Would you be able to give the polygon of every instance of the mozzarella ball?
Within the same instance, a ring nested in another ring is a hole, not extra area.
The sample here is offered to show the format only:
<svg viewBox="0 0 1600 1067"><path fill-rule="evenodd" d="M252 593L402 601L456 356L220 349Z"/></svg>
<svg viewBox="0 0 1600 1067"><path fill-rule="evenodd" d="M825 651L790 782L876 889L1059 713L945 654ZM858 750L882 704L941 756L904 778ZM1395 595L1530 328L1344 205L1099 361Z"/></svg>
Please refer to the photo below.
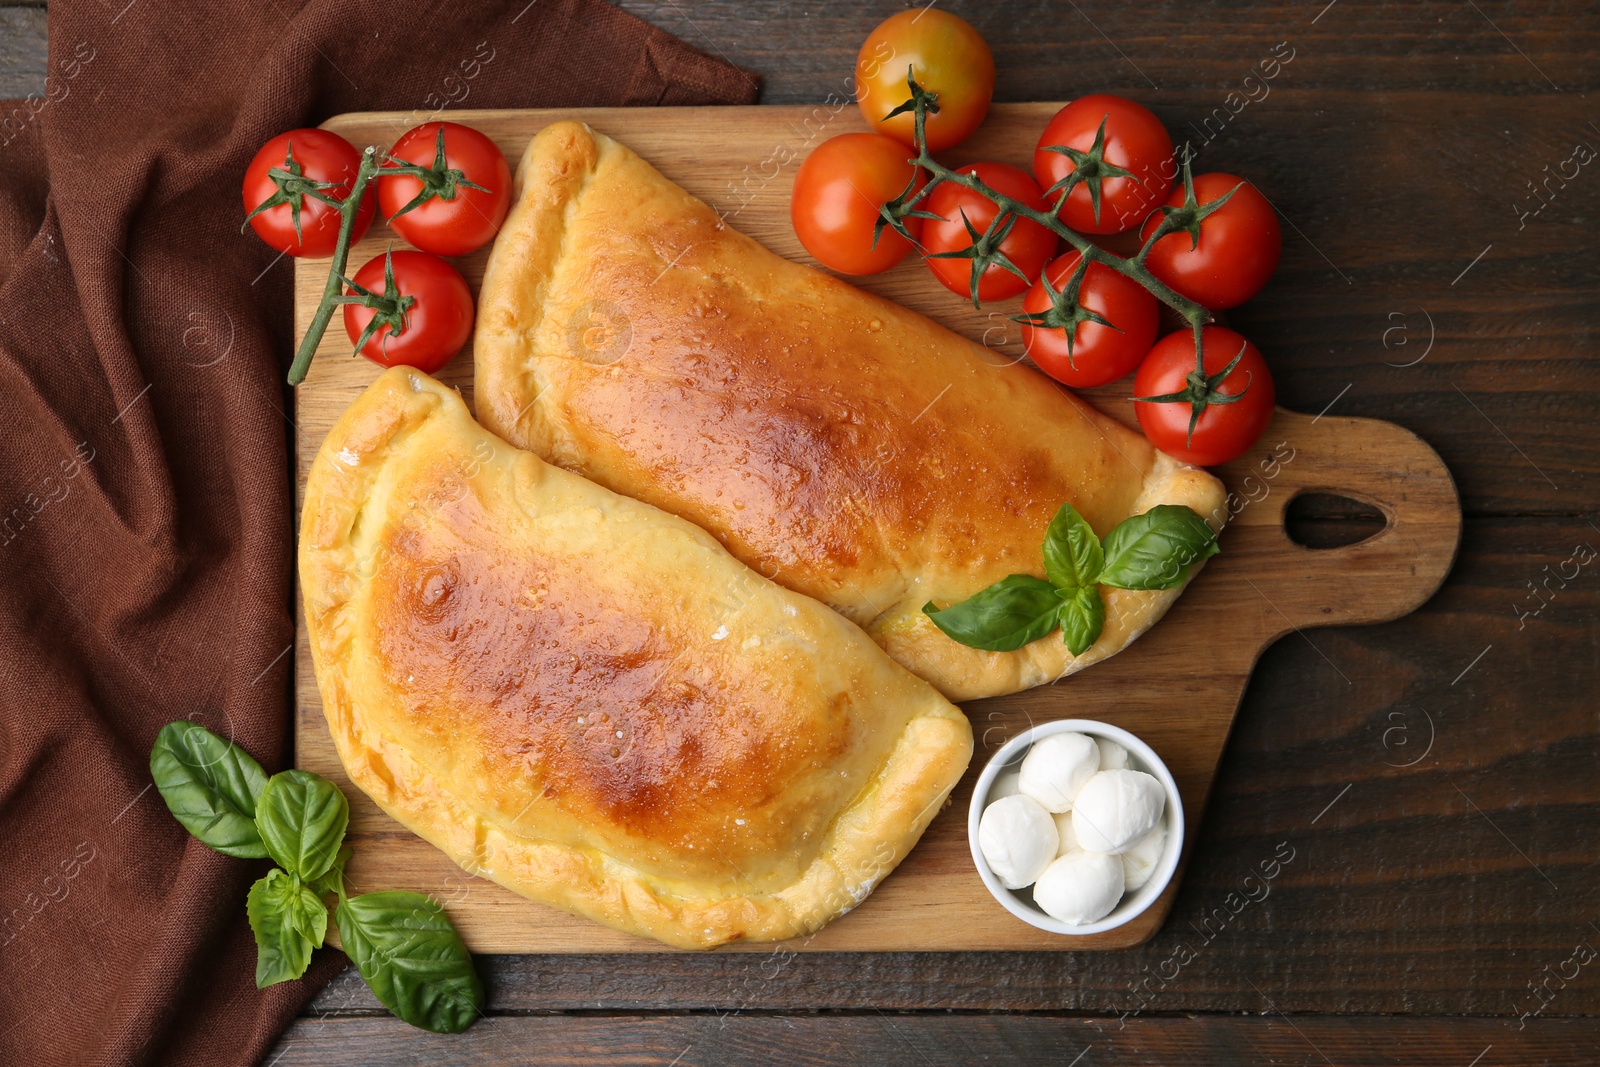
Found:
<svg viewBox="0 0 1600 1067"><path fill-rule="evenodd" d="M1022 763L1019 783L1022 793L1033 798L1051 812L1064 812L1072 808L1076 794L1099 768L1099 751L1094 740L1086 735L1074 732L1049 735L1034 743Z"/></svg>
<svg viewBox="0 0 1600 1067"><path fill-rule="evenodd" d="M1057 858L1072 852L1083 850L1077 841L1072 825L1072 817L1070 812L1052 814L1057 829L1058 839Z"/></svg>
<svg viewBox="0 0 1600 1067"><path fill-rule="evenodd" d="M1056 827L1050 813L1028 796L1014 795L994 801L986 807L980 820L978 832L979 847L990 868L1007 889L1020 889L1032 884L1055 857L1058 841Z"/></svg>
<svg viewBox="0 0 1600 1067"><path fill-rule="evenodd" d="M992 783L989 793L989 802L1020 793L1020 770L1015 766L1000 773Z"/></svg>
<svg viewBox="0 0 1600 1067"><path fill-rule="evenodd" d="M1124 769L1129 768L1129 752L1117 742L1104 738L1096 737L1095 741L1099 752L1099 770Z"/></svg>
<svg viewBox="0 0 1600 1067"><path fill-rule="evenodd" d="M1132 892L1144 886L1150 879L1163 855L1167 839L1167 830L1163 827L1157 827L1138 841L1120 856L1124 871L1126 891Z"/></svg>
<svg viewBox="0 0 1600 1067"><path fill-rule="evenodd" d="M1094 774L1078 793L1073 810L1074 835L1085 850L1120 855L1150 832L1162 819L1166 797L1164 788L1157 779L1144 772L1123 769L1102 771Z"/></svg>
<svg viewBox="0 0 1600 1067"><path fill-rule="evenodd" d="M1078 925L1095 922L1110 913L1122 897L1124 890L1124 873L1120 858L1095 852L1077 851L1052 861L1033 887L1034 900L1046 913L1063 922Z"/></svg>

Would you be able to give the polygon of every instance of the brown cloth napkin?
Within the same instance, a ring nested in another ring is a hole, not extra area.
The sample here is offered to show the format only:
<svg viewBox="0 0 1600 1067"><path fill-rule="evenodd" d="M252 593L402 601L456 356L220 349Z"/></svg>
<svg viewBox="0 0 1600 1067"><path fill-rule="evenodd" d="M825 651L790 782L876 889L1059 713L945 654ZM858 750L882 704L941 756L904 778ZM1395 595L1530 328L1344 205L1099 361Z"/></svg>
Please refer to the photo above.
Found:
<svg viewBox="0 0 1600 1067"><path fill-rule="evenodd" d="M55 0L49 7L49 78L42 98L0 105L0 785L0 1064L244 1064L257 1062L309 995L345 963L333 949L318 952L307 979L257 992L244 893L265 865L221 857L187 836L151 786L147 756L158 729L171 719L193 718L248 748L271 771L289 758L287 689L292 633L289 427L294 414L283 380L292 347L289 265L241 227L241 173L255 149L276 133L355 109L417 110L420 122L438 108L752 103L759 81L598 0L514 0L508 3L171 0Z"/></svg>

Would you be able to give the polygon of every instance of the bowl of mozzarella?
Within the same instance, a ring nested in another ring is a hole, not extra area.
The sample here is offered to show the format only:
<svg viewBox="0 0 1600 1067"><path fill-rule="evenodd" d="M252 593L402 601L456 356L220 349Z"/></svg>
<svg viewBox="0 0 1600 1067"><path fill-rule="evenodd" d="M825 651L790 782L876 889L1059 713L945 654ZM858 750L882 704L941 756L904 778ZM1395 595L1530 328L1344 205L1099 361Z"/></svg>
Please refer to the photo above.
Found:
<svg viewBox="0 0 1600 1067"><path fill-rule="evenodd" d="M976 783L969 813L969 843L979 874L992 895L1012 914L1036 927L1057 934L1080 936L1108 931L1137 917L1158 898L1174 876L1183 847L1184 823L1181 800L1170 771L1151 748L1125 729L1092 720L1070 719L1038 725L1013 738L992 757Z"/></svg>

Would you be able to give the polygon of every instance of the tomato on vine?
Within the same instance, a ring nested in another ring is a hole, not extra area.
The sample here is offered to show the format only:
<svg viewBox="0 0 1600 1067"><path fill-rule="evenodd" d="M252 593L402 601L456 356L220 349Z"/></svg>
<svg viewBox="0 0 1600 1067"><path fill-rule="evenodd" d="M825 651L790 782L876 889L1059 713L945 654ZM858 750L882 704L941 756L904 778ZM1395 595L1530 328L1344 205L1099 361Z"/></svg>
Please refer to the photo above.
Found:
<svg viewBox="0 0 1600 1067"><path fill-rule="evenodd" d="M306 128L284 132L265 143L248 164L241 188L247 223L264 242L280 252L298 257L326 258L334 254L342 219L336 203L349 195L361 164L361 154L340 135L322 129ZM361 240L373 217L373 200L369 197L360 202L351 241Z"/></svg>
<svg viewBox="0 0 1600 1067"><path fill-rule="evenodd" d="M926 141L930 151L941 151L962 142L978 128L988 111L994 89L995 67L991 50L976 29L958 16L929 7L904 10L888 18L870 33L858 54L855 75L858 106L870 129L890 136L914 149L913 115L906 111L889 117L908 99L908 70L924 90L938 94L936 113L930 107L926 122Z"/></svg>
<svg viewBox="0 0 1600 1067"><path fill-rule="evenodd" d="M940 283L959 295L970 296L974 302L1003 299L1023 292L1037 279L1057 247L1058 237L1038 222L1012 215L1001 221L992 234L987 231L1000 213L997 204L985 195L955 181L945 181L933 188L919 205L935 218L925 218L921 242L927 254L926 261ZM958 168L956 175L972 175L988 187L1042 213L1046 208L1039 187L1026 172L1003 163L975 163Z"/></svg>
<svg viewBox="0 0 1600 1067"><path fill-rule="evenodd" d="M806 250L826 267L850 275L876 274L894 266L912 249L912 241L891 229L878 226L882 206L909 188L921 188L926 178L908 159L908 149L898 141L878 133L854 133L832 137L813 150L797 172L791 198L791 220L797 235ZM913 241L920 235L923 219L912 217L904 221Z"/></svg>
<svg viewBox="0 0 1600 1067"><path fill-rule="evenodd" d="M473 323L473 298L465 280L455 268L434 254L405 250L372 258L355 276L348 295L337 298L344 306L343 314L346 331L359 353L384 367L407 365L431 374L450 361L468 341Z"/></svg>
<svg viewBox="0 0 1600 1067"><path fill-rule="evenodd" d="M1146 221L1142 234L1147 243L1162 225L1172 231L1155 242L1145 259L1149 271L1176 292L1212 310L1232 308L1247 301L1262 289L1278 265L1282 245L1281 230L1273 207L1257 189L1244 179L1225 173L1204 173L1189 181L1186 172L1184 185L1174 190L1166 205Z"/></svg>
<svg viewBox="0 0 1600 1067"><path fill-rule="evenodd" d="M1138 282L1102 264L1091 262L1080 272L1081 254L1074 249L1052 262L1024 298L1021 333L1028 357L1046 374L1068 386L1086 388L1117 381L1133 371L1155 342L1159 312L1157 299Z"/></svg>
<svg viewBox="0 0 1600 1067"><path fill-rule="evenodd" d="M1095 94L1079 98L1064 106L1048 123L1039 140L1033 159L1034 174L1052 204L1063 189L1070 190L1057 215L1064 223L1080 233L1111 234L1133 229L1166 198L1176 173L1172 139L1159 119L1141 104L1112 94Z"/></svg>
<svg viewBox="0 0 1600 1067"><path fill-rule="evenodd" d="M428 122L405 132L390 150L386 167L380 172L379 202L385 218L398 235L420 250L444 256L461 256L483 246L495 236L508 213L512 192L512 174L504 155L491 139L475 129L452 122Z"/></svg>
<svg viewBox="0 0 1600 1067"><path fill-rule="evenodd" d="M1201 338L1203 373L1196 366L1194 334L1187 330L1171 333L1156 343L1138 369L1134 384L1135 410L1140 426L1153 445L1177 459L1200 466L1218 465L1238 457L1257 441L1273 418L1275 396L1273 379L1260 350L1241 335L1224 327L1204 326Z"/></svg>

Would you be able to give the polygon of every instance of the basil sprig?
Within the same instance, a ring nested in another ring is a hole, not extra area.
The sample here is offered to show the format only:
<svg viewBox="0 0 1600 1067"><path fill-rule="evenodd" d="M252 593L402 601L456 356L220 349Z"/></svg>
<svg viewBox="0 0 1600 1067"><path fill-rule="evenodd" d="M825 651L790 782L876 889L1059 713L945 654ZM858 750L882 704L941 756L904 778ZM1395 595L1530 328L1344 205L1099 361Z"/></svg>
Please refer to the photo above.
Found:
<svg viewBox="0 0 1600 1067"><path fill-rule="evenodd" d="M328 913L324 901L296 876L276 867L251 886L247 898L247 913L258 947L256 982L259 988L299 978L307 970L313 948L322 946L326 933Z"/></svg>
<svg viewBox="0 0 1600 1067"><path fill-rule="evenodd" d="M1123 521L1102 540L1070 504L1063 504L1048 526L1042 550L1046 579L1014 573L961 602L940 610L931 601L922 609L943 633L964 645L990 651L1012 651L1060 629L1071 654L1082 655L1098 638L1104 626L1105 608L1099 586L1136 590L1171 589L1183 584L1191 565L1219 552L1216 535L1196 512L1184 505L1160 505Z"/></svg>
<svg viewBox="0 0 1600 1067"><path fill-rule="evenodd" d="M256 981L259 988L301 977L308 968L312 950L323 946L328 923L328 896L338 897L334 915L344 948L377 998L398 1017L419 1028L441 1033L460 1033L480 1015L485 996L468 950L438 903L421 893L394 891L347 896L343 870L352 852L343 842L349 820L348 802L336 785L310 772L290 769L269 778L247 752L194 723L179 721L162 728L151 755L152 776L171 812L195 837L219 852L243 858L271 858L278 864L250 888L245 908L258 948Z"/></svg>

